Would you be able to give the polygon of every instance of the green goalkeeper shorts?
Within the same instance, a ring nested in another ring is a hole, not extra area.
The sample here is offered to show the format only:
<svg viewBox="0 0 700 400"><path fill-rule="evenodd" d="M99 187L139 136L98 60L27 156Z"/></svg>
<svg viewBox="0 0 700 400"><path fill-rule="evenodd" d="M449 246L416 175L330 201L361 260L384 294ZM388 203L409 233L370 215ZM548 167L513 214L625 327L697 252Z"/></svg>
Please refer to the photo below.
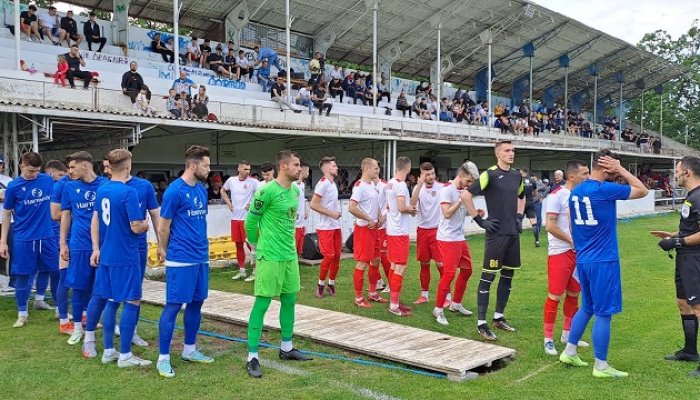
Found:
<svg viewBox="0 0 700 400"><path fill-rule="evenodd" d="M300 291L300 277L298 260L280 261L274 261L262 259L257 260L255 278L254 295L262 297L276 297L283 293L296 293Z"/></svg>

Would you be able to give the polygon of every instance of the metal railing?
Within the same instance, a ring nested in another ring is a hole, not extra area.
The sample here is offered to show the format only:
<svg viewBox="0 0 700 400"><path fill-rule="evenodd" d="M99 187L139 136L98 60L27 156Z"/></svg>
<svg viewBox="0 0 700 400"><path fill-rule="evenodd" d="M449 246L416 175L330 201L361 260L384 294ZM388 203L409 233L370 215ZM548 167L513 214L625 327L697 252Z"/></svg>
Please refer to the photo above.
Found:
<svg viewBox="0 0 700 400"><path fill-rule="evenodd" d="M273 101L233 98L226 102L208 101L208 112L216 115L219 123L262 128L320 132L326 136L333 135L341 136L345 133L360 134L379 139L415 138L451 141L456 143L491 142L508 139L518 144L538 147L591 149L608 148L619 151L639 153L639 149L632 143L549 133L543 133L538 136L505 134L494 128L456 123L421 120L381 115L349 115L333 113L329 116L320 116L315 112L310 114L305 111L301 113L279 112L279 107ZM0 78L0 102L52 109L113 113L125 115L144 116L145 114L132 105L129 98L120 91L92 86L85 90L79 89L82 82L77 81L78 90L48 82L10 78ZM166 100L163 95L153 93L150 104L153 118L175 119L166 108ZM690 149L673 147L665 150L663 154L680 157L689 154Z"/></svg>

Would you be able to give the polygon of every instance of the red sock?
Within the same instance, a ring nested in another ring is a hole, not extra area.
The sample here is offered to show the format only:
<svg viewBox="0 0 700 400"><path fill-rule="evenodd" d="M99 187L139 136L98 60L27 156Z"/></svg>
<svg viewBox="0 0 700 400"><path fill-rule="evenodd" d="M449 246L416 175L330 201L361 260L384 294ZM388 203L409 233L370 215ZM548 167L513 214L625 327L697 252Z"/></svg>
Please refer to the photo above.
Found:
<svg viewBox="0 0 700 400"><path fill-rule="evenodd" d="M388 259L387 252L383 250L380 254L381 263L384 271L387 278L387 282L391 281L390 280L391 272L391 264Z"/></svg>
<svg viewBox="0 0 700 400"><path fill-rule="evenodd" d="M454 277L455 272L453 269L450 271L445 271L442 276L438 285L437 293L436 298L436 304L435 302L437 308L443 308L447 295L450 291L451 284Z"/></svg>
<svg viewBox="0 0 700 400"><path fill-rule="evenodd" d="M455 289L452 301L456 303L461 303L463 297L466 291L467 287L468 281L472 273L471 267L470 269L460 269L458 277L456 282Z"/></svg>
<svg viewBox="0 0 700 400"><path fill-rule="evenodd" d="M391 293L390 291L391 297L391 304L399 304L400 293L402 286L403 280L403 276L397 273L393 273L391 279L390 285Z"/></svg>
<svg viewBox="0 0 700 400"><path fill-rule="evenodd" d="M319 271L319 280L321 281L325 281L328 275L329 270L330 266L331 260L330 258L324 256L324 257L321 263Z"/></svg>
<svg viewBox="0 0 700 400"><path fill-rule="evenodd" d="M420 265L420 280L421 290L424 291L428 291L430 287L430 265L429 261L428 263L421 262Z"/></svg>
<svg viewBox="0 0 700 400"><path fill-rule="evenodd" d="M547 297L547 298L544 304L544 311L543 315L544 323L544 338L553 338L553 333L554 327L558 311L559 302Z"/></svg>
<svg viewBox="0 0 700 400"><path fill-rule="evenodd" d="M442 265L438 264L437 268L439 273L439 276L442 277L444 273L444 267Z"/></svg>
<svg viewBox="0 0 700 400"><path fill-rule="evenodd" d="M338 274L340 265L340 255L338 254L336 255L335 255L331 261L329 279L331 280L335 280Z"/></svg>
<svg viewBox="0 0 700 400"><path fill-rule="evenodd" d="M363 296L362 292L364 283L364 271L365 270L356 268L354 271L353 279L354 283L354 287L356 295L356 299L362 298Z"/></svg>
<svg viewBox="0 0 700 400"><path fill-rule="evenodd" d="M571 322L578 309L578 297L567 296L564 301L563 311L564 313L564 321L563 330L569 331L571 326Z"/></svg>
<svg viewBox="0 0 700 400"><path fill-rule="evenodd" d="M377 282L380 278L381 277L378 266L370 264L369 267L368 275L369 285L369 293L371 294L375 294L376 292L376 288Z"/></svg>
<svg viewBox="0 0 700 400"><path fill-rule="evenodd" d="M235 242L236 252L236 256L239 268L240 269L245 269L245 264L246 256L244 248L244 243L242 242Z"/></svg>

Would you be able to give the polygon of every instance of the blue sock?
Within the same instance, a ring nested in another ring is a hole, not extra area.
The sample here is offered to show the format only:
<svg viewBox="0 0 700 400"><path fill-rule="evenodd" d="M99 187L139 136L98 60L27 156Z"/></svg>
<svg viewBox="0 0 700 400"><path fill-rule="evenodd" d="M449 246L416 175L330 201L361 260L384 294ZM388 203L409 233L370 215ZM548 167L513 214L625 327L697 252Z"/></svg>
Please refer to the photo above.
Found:
<svg viewBox="0 0 700 400"><path fill-rule="evenodd" d="M59 280L60 280L59 272L57 269L56 271L52 271L48 272L52 297L54 298L54 302L56 302L56 298L58 289Z"/></svg>
<svg viewBox="0 0 700 400"><path fill-rule="evenodd" d="M166 355L170 353L170 346L172 339L175 324L178 313L180 311L182 304L180 303L167 303L162 312L159 323L159 354Z"/></svg>
<svg viewBox="0 0 700 400"><path fill-rule="evenodd" d="M60 269L58 273L59 273L59 277L57 291L55 296L55 300L56 304L59 314L60 319L68 319L68 306L69 288L65 286L65 278L67 274L67 269Z"/></svg>
<svg viewBox="0 0 700 400"><path fill-rule="evenodd" d="M607 355L610 341L611 321L611 316L602 316L596 315L592 330L592 337L594 353L596 359L604 361L607 360Z"/></svg>
<svg viewBox="0 0 700 400"><path fill-rule="evenodd" d="M105 307L107 302L108 301L97 295L93 295L90 299L87 308L87 312L86 331L95 331L98 323Z"/></svg>
<svg viewBox="0 0 700 400"><path fill-rule="evenodd" d="M74 315L74 321L77 322L82 320L82 314L86 307L85 290L77 289L73 288L71 299L71 304Z"/></svg>
<svg viewBox="0 0 700 400"><path fill-rule="evenodd" d="M193 301L186 306L183 319L185 333L184 344L189 345L195 345L197 333L200 327L201 319L201 309L204 301Z"/></svg>
<svg viewBox="0 0 700 400"><path fill-rule="evenodd" d="M30 275L15 275L15 295L17 307L17 310L21 312L27 312L31 286L30 285Z"/></svg>
<svg viewBox="0 0 700 400"><path fill-rule="evenodd" d="M568 343L575 345L577 345L583 334L592 315L588 312L580 308L576 313L572 321Z"/></svg>
<svg viewBox="0 0 700 400"><path fill-rule="evenodd" d="M117 313L120 303L111 301L107 301L103 314L103 339L104 349L114 349L114 338L116 322L116 317Z"/></svg>
<svg viewBox="0 0 700 400"><path fill-rule="evenodd" d="M125 301L123 310L121 314L119 326L120 328L120 353L125 354L131 352L131 343L138 318L140 306Z"/></svg>
<svg viewBox="0 0 700 400"><path fill-rule="evenodd" d="M44 296L46 292L46 290L49 284L49 273L47 272L38 272L36 276L36 295Z"/></svg>

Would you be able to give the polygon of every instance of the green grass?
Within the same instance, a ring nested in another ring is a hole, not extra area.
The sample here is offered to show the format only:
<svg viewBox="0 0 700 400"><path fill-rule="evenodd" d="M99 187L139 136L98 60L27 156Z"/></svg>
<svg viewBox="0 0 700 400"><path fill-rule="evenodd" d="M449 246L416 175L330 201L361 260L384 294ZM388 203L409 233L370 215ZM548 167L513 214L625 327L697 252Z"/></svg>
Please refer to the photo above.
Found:
<svg viewBox="0 0 700 400"><path fill-rule="evenodd" d="M685 375L696 365L665 362L662 357L682 345L682 335L675 303L673 262L656 246L656 240L647 233L650 229L676 230L678 214L621 222L619 228L623 276L624 312L613 319L613 331L609 358L612 365L631 374L629 379L610 381L594 380L589 368L576 369L564 367L542 352L542 307L546 294L546 247L535 249L529 231L522 235L523 269L516 274L507 317L519 330L515 333L500 332L498 344L516 349L518 357L504 368L468 382L456 383L441 379L343 361L319 359L303 364L282 364L295 368L289 371L264 366L265 377L261 380L248 379L244 368L245 344L200 336L200 347L217 358L212 365L187 365L175 357L181 350L181 332L176 331L173 348L173 363L178 375L173 381L160 378L154 369L122 371L114 365L102 366L98 360L84 361L77 347L70 347L59 334L50 312L32 312L29 326L18 331L10 327L16 317L12 298L0 298L0 399L40 399L66 395L85 395L89 398L124 398L144 393L153 398L211 399L230 398L278 399L289 398L327 399L368 398L363 388L392 397L411 399L472 398L527 399L551 398L582 399L663 399L686 398L700 389L700 382ZM460 318L450 313L448 327L437 325L430 314L432 303L417 307L414 317L405 319L392 318L382 306L360 311L352 305L352 260L343 262L338 280L339 296L317 300L313 295L318 267L301 267L303 289L299 296L300 303L404 324L477 340L474 317ZM483 255L483 237L477 236L469 240L476 269L463 304L475 311L475 288ZM233 270L212 271L211 288L252 294L252 284L230 281ZM136 353L154 361L157 357L157 325L143 322L139 328L140 334L152 344L146 351L136 349ZM404 301L409 302L419 295L417 263L411 262L404 286ZM240 338L245 336L245 328L204 320L202 329ZM383 362L378 360L319 345L297 338L294 344L304 349ZM157 321L160 311L157 307L145 306L141 317ZM275 349L262 349L261 358L278 362ZM265 332L263 340L278 344L278 332ZM592 349L582 349L583 360L592 360ZM590 341L590 331L583 337ZM434 277L432 295L437 281Z"/></svg>

